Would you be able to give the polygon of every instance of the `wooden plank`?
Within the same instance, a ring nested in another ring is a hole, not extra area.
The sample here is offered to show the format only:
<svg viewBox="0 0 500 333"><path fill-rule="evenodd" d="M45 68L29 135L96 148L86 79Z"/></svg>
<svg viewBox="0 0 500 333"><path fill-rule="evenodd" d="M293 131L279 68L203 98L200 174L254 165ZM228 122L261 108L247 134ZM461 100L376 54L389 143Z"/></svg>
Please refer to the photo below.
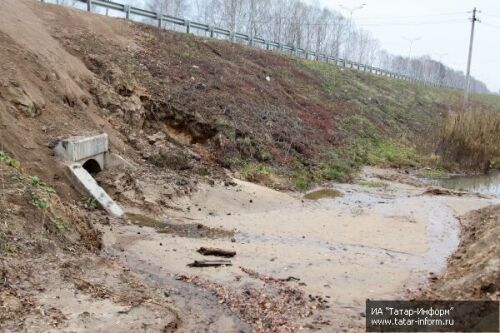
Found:
<svg viewBox="0 0 500 333"><path fill-rule="evenodd" d="M206 256L217 256L224 257L228 258L233 257L236 255L236 251L220 249L221 248L214 248L202 247L197 250L198 254L199 253Z"/></svg>

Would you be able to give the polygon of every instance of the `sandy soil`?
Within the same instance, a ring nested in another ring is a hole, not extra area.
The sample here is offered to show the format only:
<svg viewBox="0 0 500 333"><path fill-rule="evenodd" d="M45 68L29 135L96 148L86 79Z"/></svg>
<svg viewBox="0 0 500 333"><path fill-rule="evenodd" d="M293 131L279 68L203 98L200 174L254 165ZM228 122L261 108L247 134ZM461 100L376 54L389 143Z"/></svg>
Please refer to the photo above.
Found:
<svg viewBox="0 0 500 333"><path fill-rule="evenodd" d="M313 201L305 200L297 195L278 192L250 183L236 181L236 187L207 186L189 198L177 201L182 210L173 211L167 216L155 217L160 225L165 224L199 223L204 226L234 231L234 237L204 238L186 238L167 233L159 233L153 228L130 224L113 225L112 231L104 230L104 240L108 253L117 257L133 270L158 283L167 285L180 276L193 276L234 291L252 287L263 288L259 280L243 272L241 268L247 268L269 277L292 280L288 284L314 297L320 297L328 307L311 308L311 313L290 323L292 328L308 328L331 332L333 328L358 331L363 324L364 301L368 298L377 299L404 297L407 293L417 291L425 286L429 275L441 272L446 266L446 260L459 244L459 216L470 210L497 203L498 199L486 199L471 195L460 196L423 196L424 188L387 181L379 188L356 185L340 184L335 187L345 195L341 197ZM205 258L195 251L202 246L217 247L235 250L237 254L232 266L215 268L190 268L187 263ZM231 304L223 304L222 309L229 319L207 325L207 331L230 331L244 322L254 329L257 323L232 310ZM363 176L364 180L372 180L388 171L366 169ZM192 316L192 304L180 305L181 318ZM204 302L212 302L211 308L217 304L207 296ZM213 288L200 284L208 291L214 292ZM202 319L203 326L210 322ZM183 322L194 322L188 319Z"/></svg>

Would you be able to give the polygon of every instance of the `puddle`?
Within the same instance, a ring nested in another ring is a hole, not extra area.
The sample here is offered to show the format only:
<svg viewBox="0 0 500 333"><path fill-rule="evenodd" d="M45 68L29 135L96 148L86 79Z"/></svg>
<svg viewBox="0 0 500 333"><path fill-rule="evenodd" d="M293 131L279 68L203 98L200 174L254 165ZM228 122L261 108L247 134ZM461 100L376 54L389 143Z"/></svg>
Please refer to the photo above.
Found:
<svg viewBox="0 0 500 333"><path fill-rule="evenodd" d="M485 175L467 176L453 176L449 178L443 179L439 179L435 180L435 184L446 188L463 191L466 191L483 194L500 195L500 171L494 170Z"/></svg>
<svg viewBox="0 0 500 333"><path fill-rule="evenodd" d="M310 200L316 200L330 198L342 197L343 196L342 192L339 191L335 189L328 188L326 189L322 189L310 192L304 195L304 198Z"/></svg>
<svg viewBox="0 0 500 333"><path fill-rule="evenodd" d="M172 234L180 237L195 238L208 238L212 239L219 238L228 238L234 236L234 232L228 230L217 228L211 228L199 223L172 223L160 221L145 215L128 213L126 216L129 221L134 224L140 226L154 228L159 233Z"/></svg>

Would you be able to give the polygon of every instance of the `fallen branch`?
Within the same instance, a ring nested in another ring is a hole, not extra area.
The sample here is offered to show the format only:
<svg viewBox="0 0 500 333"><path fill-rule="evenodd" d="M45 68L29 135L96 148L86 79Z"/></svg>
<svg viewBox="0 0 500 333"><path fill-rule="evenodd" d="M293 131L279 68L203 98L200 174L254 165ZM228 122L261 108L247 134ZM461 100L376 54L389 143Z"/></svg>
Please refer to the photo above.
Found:
<svg viewBox="0 0 500 333"><path fill-rule="evenodd" d="M187 265L190 267L212 267L227 266L231 266L232 264L230 260L196 260L192 263Z"/></svg>
<svg viewBox="0 0 500 333"><path fill-rule="evenodd" d="M226 257L228 258L233 257L236 255L236 251L220 249L218 248L212 248L202 247L197 250L198 254L199 253L206 256L211 256L209 255L215 256Z"/></svg>

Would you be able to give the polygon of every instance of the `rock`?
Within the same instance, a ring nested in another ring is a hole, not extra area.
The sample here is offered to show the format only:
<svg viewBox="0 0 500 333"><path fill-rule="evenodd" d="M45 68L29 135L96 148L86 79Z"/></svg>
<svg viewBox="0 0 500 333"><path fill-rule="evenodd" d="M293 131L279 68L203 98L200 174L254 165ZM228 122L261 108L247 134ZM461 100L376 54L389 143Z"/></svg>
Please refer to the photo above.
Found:
<svg viewBox="0 0 500 333"><path fill-rule="evenodd" d="M228 180L224 181L224 186L235 186L237 185L236 182L235 182L231 180Z"/></svg>
<svg viewBox="0 0 500 333"><path fill-rule="evenodd" d="M166 139L166 134L163 132L159 131L155 133L155 134L147 136L147 139L150 144L153 144L157 142L158 141L162 141Z"/></svg>

